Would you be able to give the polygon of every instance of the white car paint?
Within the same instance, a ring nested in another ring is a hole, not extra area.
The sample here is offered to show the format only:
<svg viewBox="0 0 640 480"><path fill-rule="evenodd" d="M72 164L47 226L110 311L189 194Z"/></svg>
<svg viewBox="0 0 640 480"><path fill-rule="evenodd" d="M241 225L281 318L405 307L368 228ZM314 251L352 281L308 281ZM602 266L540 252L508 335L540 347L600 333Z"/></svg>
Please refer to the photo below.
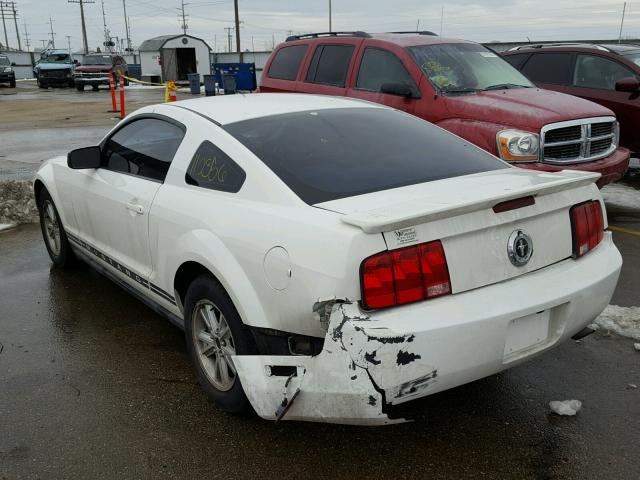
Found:
<svg viewBox="0 0 640 480"><path fill-rule="evenodd" d="M570 206L589 200L602 200L595 183L599 175L568 171L549 173L509 168L340 199L313 206L307 205L249 150L217 125L283 113L331 108L387 108L380 105L323 96L284 94L255 94L200 99L142 108L124 121L146 114L164 115L185 125L186 133L163 183L102 169L70 170L62 156L43 164L35 179L49 189L75 251L94 261L95 265L143 296L180 325L183 316L182 299L175 289L176 272L187 262L196 262L211 272L224 285L244 324L325 339L323 351L318 356L236 355L233 360L250 403L262 418L275 419L278 407L294 398L284 419L363 424L394 423L384 412L385 404L399 404L499 372L562 342L592 322L610 301L621 267L621 258L608 232L600 245L579 260L571 258ZM362 311L359 272L361 261L374 253L437 239L442 240L449 266L453 295L373 312ZM184 175L196 150L205 139L216 145L246 171L246 180L238 194L210 190L186 184ZM526 228L535 240L536 252L529 264L517 268L507 260L506 239L515 228ZM528 195L536 196L536 205L496 214L490 208L498 202ZM271 365L296 366L299 375L290 379L269 374Z"/></svg>

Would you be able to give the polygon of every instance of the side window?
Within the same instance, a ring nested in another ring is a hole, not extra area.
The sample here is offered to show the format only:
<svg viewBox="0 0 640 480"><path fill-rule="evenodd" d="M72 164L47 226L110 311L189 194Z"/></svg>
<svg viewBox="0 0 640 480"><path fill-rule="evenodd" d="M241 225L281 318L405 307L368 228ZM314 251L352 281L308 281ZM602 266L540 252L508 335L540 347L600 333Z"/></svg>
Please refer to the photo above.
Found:
<svg viewBox="0 0 640 480"><path fill-rule="evenodd" d="M377 92L381 91L381 86L385 83L401 83L415 86L415 83L405 68L401 61L396 55L389 51L376 48L366 48L363 54L356 83L356 88Z"/></svg>
<svg viewBox="0 0 640 480"><path fill-rule="evenodd" d="M345 87L346 78L349 66L355 47L352 45L319 45L316 49L307 73L306 82L323 84L341 87Z"/></svg>
<svg viewBox="0 0 640 480"><path fill-rule="evenodd" d="M295 80L303 58L307 49L307 45L295 45L293 46L281 48L276 54L270 66L268 74L270 78L289 80Z"/></svg>
<svg viewBox="0 0 640 480"><path fill-rule="evenodd" d="M571 80L570 70L572 57L572 53L538 53L533 55L525 64L522 72L534 82L553 84L560 84L568 85Z"/></svg>
<svg viewBox="0 0 640 480"><path fill-rule="evenodd" d="M153 118L142 118L126 125L107 140L102 151L104 168L114 171L121 172L161 181L165 179L171 162L184 136L184 129L165 121Z"/></svg>
<svg viewBox="0 0 640 480"><path fill-rule="evenodd" d="M522 53L520 54L516 54L503 56L502 58L509 63L515 68L520 70L523 64L528 57L529 57L530 53Z"/></svg>
<svg viewBox="0 0 640 480"><path fill-rule="evenodd" d="M615 90L615 85L618 80L629 77L636 78L636 74L624 66L612 60L603 57L592 55L578 55L573 80L573 84L578 87L582 87L607 90Z"/></svg>
<svg viewBox="0 0 640 480"><path fill-rule="evenodd" d="M235 193L239 191L246 178L246 172L220 149L208 141L204 141L197 150L187 170L185 178L186 183L204 188L221 191Z"/></svg>

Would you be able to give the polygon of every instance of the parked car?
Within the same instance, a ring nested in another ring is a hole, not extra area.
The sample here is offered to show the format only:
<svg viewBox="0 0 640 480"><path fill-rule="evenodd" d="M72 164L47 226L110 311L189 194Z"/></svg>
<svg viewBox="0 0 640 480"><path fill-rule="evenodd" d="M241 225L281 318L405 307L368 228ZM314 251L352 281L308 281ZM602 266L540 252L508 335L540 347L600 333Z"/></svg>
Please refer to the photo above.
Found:
<svg viewBox="0 0 640 480"><path fill-rule="evenodd" d="M549 173L515 168L440 128L411 115L373 103L325 96L278 94L220 96L145 107L120 122L99 144L50 160L39 169L34 186L46 248L55 266L64 267L77 257L83 259L185 330L187 347L203 389L224 411L239 412L251 405L261 417L362 424L394 423L386 414L387 408L490 375L518 364L578 334L602 312L615 290L622 259L611 238L595 173L572 171Z"/></svg>
<svg viewBox="0 0 640 480"><path fill-rule="evenodd" d="M519 72L493 52L476 43L441 38L429 32L414 33L369 34L365 32L332 33L291 36L273 51L265 66L260 88L261 92L295 92L345 96L376 102L411 113L442 127L494 154L523 168L556 172L568 168L602 173L597 185L602 186L621 178L628 169L629 151L618 147L618 125L612 111L599 105L570 96L537 88ZM598 134L598 139L585 135L574 136L575 132L589 131Z"/></svg>
<svg viewBox="0 0 640 480"><path fill-rule="evenodd" d="M68 50L47 50L42 53L40 58L35 65L33 71L38 87L45 89L52 85L74 87L73 74L76 62Z"/></svg>
<svg viewBox="0 0 640 480"><path fill-rule="evenodd" d="M74 79L75 85L78 91L83 91L86 85L91 86L94 91L98 90L100 85L109 85L109 72L111 72L115 81L118 82L121 76L129 76L127 63L122 56L111 54L93 54L87 55L83 58L82 65L75 68ZM128 85L128 80L124 78L125 85Z"/></svg>
<svg viewBox="0 0 640 480"><path fill-rule="evenodd" d="M621 131L620 144L630 149L635 157L640 156L640 92L640 45L613 44L609 45L569 44L540 44L518 47L503 53L504 59L517 68L540 87L574 95L600 104L612 110L620 123Z"/></svg>
<svg viewBox="0 0 640 480"><path fill-rule="evenodd" d="M16 64L12 63L6 55L0 55L0 83L4 83L8 84L12 88L16 88L16 82L15 73L12 67Z"/></svg>

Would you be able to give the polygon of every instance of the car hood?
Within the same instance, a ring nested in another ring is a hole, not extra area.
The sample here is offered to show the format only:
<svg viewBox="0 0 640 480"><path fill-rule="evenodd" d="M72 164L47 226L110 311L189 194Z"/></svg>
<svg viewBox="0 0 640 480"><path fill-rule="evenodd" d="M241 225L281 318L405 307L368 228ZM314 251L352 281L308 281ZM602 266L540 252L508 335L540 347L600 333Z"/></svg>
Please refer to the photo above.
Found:
<svg viewBox="0 0 640 480"><path fill-rule="evenodd" d="M38 63L36 66L37 69L42 70L51 70L72 69L72 65L71 64L53 63Z"/></svg>
<svg viewBox="0 0 640 480"><path fill-rule="evenodd" d="M113 68L109 65L94 65L88 66L84 66L76 67L75 71L80 73L84 72L85 73L93 73L108 72Z"/></svg>
<svg viewBox="0 0 640 480"><path fill-rule="evenodd" d="M455 117L483 121L491 121L505 125L537 131L546 124L574 119L614 115L612 111L602 106L587 100L561 93L537 88L521 88L515 89L496 90L446 97L447 107L450 114Z"/></svg>

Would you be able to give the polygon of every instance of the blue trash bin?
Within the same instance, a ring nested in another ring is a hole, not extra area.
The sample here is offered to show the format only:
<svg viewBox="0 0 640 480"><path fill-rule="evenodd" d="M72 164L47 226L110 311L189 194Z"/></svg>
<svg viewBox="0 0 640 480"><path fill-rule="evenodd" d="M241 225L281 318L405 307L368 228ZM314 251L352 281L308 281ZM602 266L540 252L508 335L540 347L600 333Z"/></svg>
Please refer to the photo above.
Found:
<svg viewBox="0 0 640 480"><path fill-rule="evenodd" d="M190 87L190 93L196 95L196 94L200 94L200 74L196 73L191 73L187 75Z"/></svg>

